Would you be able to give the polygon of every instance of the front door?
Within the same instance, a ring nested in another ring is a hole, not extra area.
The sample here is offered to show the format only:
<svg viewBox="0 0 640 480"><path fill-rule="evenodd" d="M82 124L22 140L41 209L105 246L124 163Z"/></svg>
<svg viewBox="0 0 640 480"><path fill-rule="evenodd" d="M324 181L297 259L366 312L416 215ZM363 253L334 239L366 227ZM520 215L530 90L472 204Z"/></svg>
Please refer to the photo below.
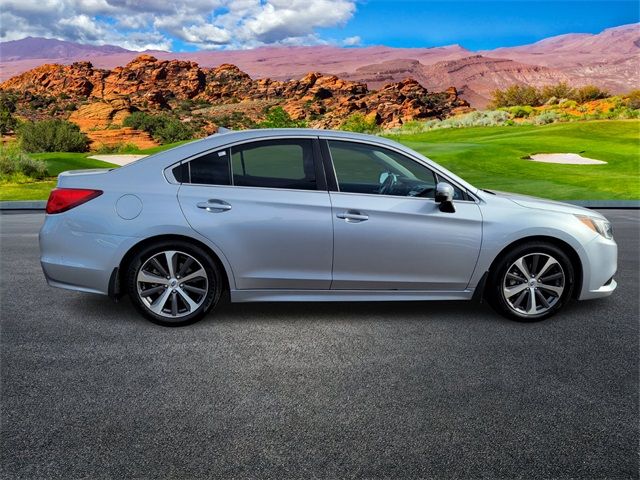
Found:
<svg viewBox="0 0 640 480"><path fill-rule="evenodd" d="M461 291L465 289L473 273L479 253L482 234L482 221L479 207L456 186L455 213L443 213L433 199L437 177L428 167L393 150L361 143L329 140L328 142L340 192L330 192L333 213L334 235L333 289L407 290L420 291Z"/></svg>

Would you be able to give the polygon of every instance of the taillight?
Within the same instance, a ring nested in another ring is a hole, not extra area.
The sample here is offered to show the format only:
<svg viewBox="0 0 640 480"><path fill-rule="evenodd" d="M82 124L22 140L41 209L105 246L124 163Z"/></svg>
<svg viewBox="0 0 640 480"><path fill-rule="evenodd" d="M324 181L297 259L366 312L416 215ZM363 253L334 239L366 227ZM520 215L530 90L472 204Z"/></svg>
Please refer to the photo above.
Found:
<svg viewBox="0 0 640 480"><path fill-rule="evenodd" d="M51 191L46 208L46 213L53 214L64 212L89 201L99 196L103 193L101 190L62 188L56 188Z"/></svg>

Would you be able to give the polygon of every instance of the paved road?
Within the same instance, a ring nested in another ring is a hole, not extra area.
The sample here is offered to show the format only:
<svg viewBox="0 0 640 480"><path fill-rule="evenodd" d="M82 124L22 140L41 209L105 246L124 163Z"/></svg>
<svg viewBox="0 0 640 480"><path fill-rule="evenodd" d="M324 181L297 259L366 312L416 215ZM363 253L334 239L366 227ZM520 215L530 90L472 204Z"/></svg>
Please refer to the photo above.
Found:
<svg viewBox="0 0 640 480"><path fill-rule="evenodd" d="M2 320L1 326L2 434L0 443L4 478L257 478L429 477L434 478L638 478L639 235L640 216L637 211L609 211L621 249L619 289L613 298L571 305L563 316L538 324L513 324L493 314L487 306L467 303L349 304L252 304L224 306L220 313L186 329L165 329L139 319L127 301L116 304L105 298L48 288L39 270L36 232L43 218L40 214L0 215Z"/></svg>

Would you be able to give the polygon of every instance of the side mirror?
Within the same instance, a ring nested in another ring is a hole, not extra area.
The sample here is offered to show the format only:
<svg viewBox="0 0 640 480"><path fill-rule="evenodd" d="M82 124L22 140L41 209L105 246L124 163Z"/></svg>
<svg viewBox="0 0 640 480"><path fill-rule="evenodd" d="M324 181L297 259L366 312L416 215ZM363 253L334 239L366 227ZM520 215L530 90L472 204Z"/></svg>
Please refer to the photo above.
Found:
<svg viewBox="0 0 640 480"><path fill-rule="evenodd" d="M450 213L455 213L455 208L453 204L453 198L455 192L453 186L445 182L439 182L436 186L435 198L435 202L440 204L439 208L441 212Z"/></svg>

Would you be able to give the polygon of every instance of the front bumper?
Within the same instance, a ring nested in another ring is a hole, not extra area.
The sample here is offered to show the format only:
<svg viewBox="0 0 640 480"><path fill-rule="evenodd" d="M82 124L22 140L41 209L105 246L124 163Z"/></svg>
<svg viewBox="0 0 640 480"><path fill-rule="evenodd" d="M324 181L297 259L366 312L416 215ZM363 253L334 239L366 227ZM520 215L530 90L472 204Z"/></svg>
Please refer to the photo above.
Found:
<svg viewBox="0 0 640 480"><path fill-rule="evenodd" d="M583 284L578 299L583 300L606 297L612 294L617 287L617 283L613 277L617 271L617 265L618 247L614 240L609 240L599 235L595 239L585 245L586 262L583 260Z"/></svg>

